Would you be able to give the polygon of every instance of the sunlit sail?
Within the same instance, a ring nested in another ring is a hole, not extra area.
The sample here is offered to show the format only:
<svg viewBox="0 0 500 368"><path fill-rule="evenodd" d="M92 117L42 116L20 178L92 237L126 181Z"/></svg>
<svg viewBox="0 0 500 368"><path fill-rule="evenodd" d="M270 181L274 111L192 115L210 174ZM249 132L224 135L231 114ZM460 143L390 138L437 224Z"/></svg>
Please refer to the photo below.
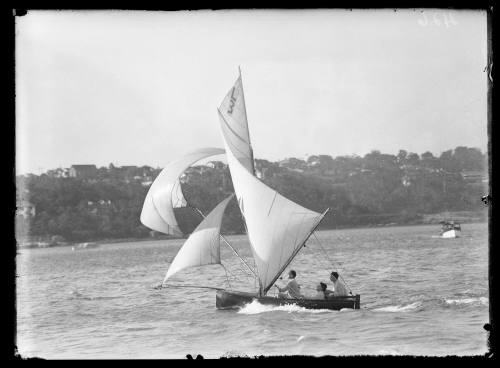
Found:
<svg viewBox="0 0 500 368"><path fill-rule="evenodd" d="M225 153L223 149L215 148L204 148L189 153L170 163L162 170L151 186L146 196L140 218L141 223L154 230L167 234L178 236L184 236L178 225L174 212L174 208L185 206L187 203L180 188L179 178L188 167L199 160L212 156Z"/></svg>
<svg viewBox="0 0 500 368"><path fill-rule="evenodd" d="M253 151L251 146L244 95L243 90L241 73L237 80L224 99L218 109L221 116L221 130L225 141L241 164L254 175L254 168Z"/></svg>
<svg viewBox="0 0 500 368"><path fill-rule="evenodd" d="M321 220L324 215L307 209L291 201L270 188L248 172L236 158L228 144L226 144L226 154L239 206L244 218L257 269L261 289L264 295L274 283Z"/></svg>
<svg viewBox="0 0 500 368"><path fill-rule="evenodd" d="M231 195L218 204L203 220L192 233L183 245L172 262L163 281L163 285L172 275L186 268L212 264L220 264L220 230L223 214L234 194Z"/></svg>

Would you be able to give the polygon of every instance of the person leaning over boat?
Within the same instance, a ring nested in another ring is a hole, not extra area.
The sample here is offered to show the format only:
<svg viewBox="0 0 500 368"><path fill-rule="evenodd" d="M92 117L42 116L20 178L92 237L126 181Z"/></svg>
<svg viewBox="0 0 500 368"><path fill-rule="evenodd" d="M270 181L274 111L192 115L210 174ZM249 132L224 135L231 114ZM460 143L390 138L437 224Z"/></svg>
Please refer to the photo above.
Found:
<svg viewBox="0 0 500 368"><path fill-rule="evenodd" d="M350 295L344 283L339 278L339 274L335 271L330 274L330 279L333 283L334 291L328 290L325 291L325 294L328 298L340 296L346 296Z"/></svg>
<svg viewBox="0 0 500 368"><path fill-rule="evenodd" d="M279 286L275 285L278 289L279 290L278 297L281 298L291 298L293 299L298 298L302 298L301 294L300 293L300 287L295 278L296 278L296 273L294 270L290 270L288 274L289 281L285 287L281 288Z"/></svg>

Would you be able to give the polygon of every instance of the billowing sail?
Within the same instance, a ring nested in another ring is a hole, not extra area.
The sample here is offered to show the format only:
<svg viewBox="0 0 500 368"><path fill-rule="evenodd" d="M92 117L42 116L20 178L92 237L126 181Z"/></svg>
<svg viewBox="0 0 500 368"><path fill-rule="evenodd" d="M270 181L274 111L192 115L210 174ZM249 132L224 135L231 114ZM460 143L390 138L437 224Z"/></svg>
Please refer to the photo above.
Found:
<svg viewBox="0 0 500 368"><path fill-rule="evenodd" d="M235 194L232 194L217 205L197 227L186 241L177 254L169 268L163 282L164 283L174 274L182 270L190 267L194 267L211 264L220 264L220 230L223 214L229 202Z"/></svg>
<svg viewBox="0 0 500 368"><path fill-rule="evenodd" d="M162 170L151 186L146 196L140 218L142 224L154 230L167 234L178 236L182 236L183 234L179 227L174 214L174 208L185 206L186 202L180 188L179 178L184 171L192 164L204 158L225 153L223 149L215 148L205 148L194 151L183 156L177 160L170 163Z"/></svg>
<svg viewBox="0 0 500 368"><path fill-rule="evenodd" d="M253 152L251 146L246 111L244 96L243 92L241 74L220 105L219 109L222 133L225 140L235 156L243 166L254 175L254 169Z"/></svg>
<svg viewBox="0 0 500 368"><path fill-rule="evenodd" d="M237 199L247 227L247 231L256 265L261 289L265 294L290 262L321 220L324 215L307 209L293 202L267 186L246 170L235 156L229 144L226 143L226 154Z"/></svg>

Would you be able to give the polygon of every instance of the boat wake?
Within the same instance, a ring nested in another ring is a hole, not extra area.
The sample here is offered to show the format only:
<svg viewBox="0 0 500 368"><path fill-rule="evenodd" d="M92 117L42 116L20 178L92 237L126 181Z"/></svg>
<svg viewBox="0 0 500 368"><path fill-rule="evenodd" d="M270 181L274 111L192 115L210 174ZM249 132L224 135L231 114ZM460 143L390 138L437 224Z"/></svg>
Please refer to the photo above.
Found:
<svg viewBox="0 0 500 368"><path fill-rule="evenodd" d="M445 299L446 304L452 305L473 304L479 304L486 305L490 302L489 301L487 297L475 297L477 298L472 298L452 299Z"/></svg>
<svg viewBox="0 0 500 368"><path fill-rule="evenodd" d="M280 306L266 305L262 304L255 300L248 304L247 304L240 309L237 313L244 314L258 314L268 312L278 311L282 311L291 313L293 312L304 313L302 312L311 313L322 313L335 312L327 309L307 309L303 307L296 305L292 304Z"/></svg>
<svg viewBox="0 0 500 368"><path fill-rule="evenodd" d="M390 306L379 308L374 309L375 311L388 312L406 312L413 311L420 308L422 305L422 303L417 301L417 302L412 303L407 305L402 305Z"/></svg>

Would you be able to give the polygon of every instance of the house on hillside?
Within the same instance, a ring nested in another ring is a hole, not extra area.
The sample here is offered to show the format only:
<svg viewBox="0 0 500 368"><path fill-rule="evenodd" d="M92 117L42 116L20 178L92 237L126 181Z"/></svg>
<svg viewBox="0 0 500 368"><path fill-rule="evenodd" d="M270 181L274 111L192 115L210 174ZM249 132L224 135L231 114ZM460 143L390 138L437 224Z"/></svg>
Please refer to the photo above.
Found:
<svg viewBox="0 0 500 368"><path fill-rule="evenodd" d="M72 165L70 169L69 170L69 175L70 177L79 178L92 178L96 176L98 171L95 165Z"/></svg>
<svg viewBox="0 0 500 368"><path fill-rule="evenodd" d="M211 161L206 164L206 166L207 166L214 169L220 170L224 169L226 165L223 162L219 161Z"/></svg>
<svg viewBox="0 0 500 368"><path fill-rule="evenodd" d="M203 175L209 169L207 166L201 165L196 165L198 166L193 166L186 169L182 176L180 178L181 183L188 183L193 180L199 180L202 174Z"/></svg>
<svg viewBox="0 0 500 368"><path fill-rule="evenodd" d="M118 168L125 179L130 179L134 177L139 171L139 168L136 166L131 165L133 166L122 166Z"/></svg>
<svg viewBox="0 0 500 368"><path fill-rule="evenodd" d="M279 167L285 168L293 171L300 172L305 172L303 171L307 168L307 164L306 161L295 158L291 157L293 158L287 158L283 160L282 160L278 163Z"/></svg>
<svg viewBox="0 0 500 368"><path fill-rule="evenodd" d="M70 176L70 174L69 169L57 168L58 169L50 170L47 173L48 176L56 178L66 178Z"/></svg>

